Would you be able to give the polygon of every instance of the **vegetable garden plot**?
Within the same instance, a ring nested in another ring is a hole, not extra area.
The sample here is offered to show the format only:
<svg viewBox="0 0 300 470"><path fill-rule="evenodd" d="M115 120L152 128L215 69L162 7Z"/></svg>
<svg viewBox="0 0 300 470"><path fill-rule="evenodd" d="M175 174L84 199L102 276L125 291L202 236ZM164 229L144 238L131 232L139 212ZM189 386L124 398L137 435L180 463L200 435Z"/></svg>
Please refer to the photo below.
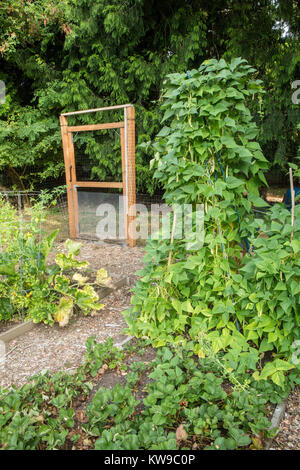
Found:
<svg viewBox="0 0 300 470"><path fill-rule="evenodd" d="M85 315L101 310L104 306L98 302L102 287L110 285L110 278L105 269L100 269L94 274L88 273L88 262L79 262L76 258L80 254L81 244L69 239L65 242L65 252L56 254L52 264L47 261L59 229L46 233L41 229L47 216L46 209L46 204L51 197L43 193L34 195L26 193L5 193L0 200L0 295L0 320L6 321L11 320L32 319L34 323L43 322L47 324L58 322L60 326L67 325L72 314L80 311Z"/></svg>
<svg viewBox="0 0 300 470"><path fill-rule="evenodd" d="M143 250L138 247L132 248L122 246L118 244L102 244L84 239L81 243L81 251L77 259L81 262L88 261L87 275L92 282L92 274L103 268L108 271L111 279L111 284L114 289L98 287L96 291L101 299L100 302L105 306L98 312L93 311L91 315L86 316L76 309L67 326L62 328L56 323L50 326L43 323L36 324L30 332L11 341L6 343L6 350L9 354L6 359L5 370L0 375L0 386L9 387L13 384L20 385L25 383L28 378L46 368L52 371L64 370L81 364L87 338L94 335L100 343L113 336L115 342L121 342L124 337L121 333L126 324L121 312L130 306L130 286L135 278L136 271L142 267ZM48 258L49 265L53 264L58 254L67 253L64 242L58 242ZM126 280L124 287L120 287L121 280ZM109 293L104 299L101 295Z"/></svg>
<svg viewBox="0 0 300 470"><path fill-rule="evenodd" d="M6 418L0 422L0 449L48 449L81 450L85 449L106 450L187 450L218 449L222 450L245 449L262 449L266 437L271 436L268 401L275 403L281 396L273 391L262 391L258 383L247 385L234 380L232 374L226 379L223 369L210 357L200 359L180 347L152 349L146 340L128 341L122 351L113 346L113 338L98 344L93 337L86 341L86 352L83 365L71 374L64 371L51 374L48 370L36 375L25 386L10 391L0 390L0 410ZM16 425L22 419L22 428Z"/></svg>
<svg viewBox="0 0 300 470"><path fill-rule="evenodd" d="M105 344L97 344L94 337L87 339L85 363L75 374L39 374L32 385L8 394L0 390L0 406L7 417L0 424L0 442L4 442L4 448L48 449L87 448L106 450L239 449L261 449L266 438L274 436L268 419L273 405L281 401L299 381L299 352L296 348L299 336L299 253L300 245L299 206L290 212L277 204L270 210L265 221L253 217L253 207L265 207L266 203L258 195L267 163L255 138L259 132L246 105L250 95L262 91L258 80L251 80L254 70L240 57L228 64L223 59L206 61L196 71L168 76L163 104L165 125L155 140L155 175L164 187L166 201L171 205L186 203L196 209L199 202L204 208L205 241L202 248L192 248L178 239L149 241L146 249L145 266L135 287L131 308L123 313L128 323L128 333L144 339L137 348L141 351L144 340L158 349L155 361L127 363L122 351L112 348L112 340ZM87 314L101 309L93 289L79 273L71 271L84 266L73 257L79 254L80 245L69 239L66 246L68 253L59 253L56 257L53 277L56 297L50 306L56 305L53 317L62 324L75 304ZM147 378L145 397L139 402L140 385L144 383ZM97 273L101 281L108 279L101 268ZM245 239L249 240L249 247L244 254ZM172 223L175 232L176 211ZM70 290L73 280L78 283ZM16 410L12 409L12 403L17 403ZM71 183L70 191L77 190Z"/></svg>

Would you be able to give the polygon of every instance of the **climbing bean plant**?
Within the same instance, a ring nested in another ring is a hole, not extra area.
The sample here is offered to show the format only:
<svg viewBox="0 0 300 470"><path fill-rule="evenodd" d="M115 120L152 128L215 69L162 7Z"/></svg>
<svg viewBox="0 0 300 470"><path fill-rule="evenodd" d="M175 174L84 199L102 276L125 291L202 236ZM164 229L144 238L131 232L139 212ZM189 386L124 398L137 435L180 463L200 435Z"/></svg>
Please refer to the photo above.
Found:
<svg viewBox="0 0 300 470"><path fill-rule="evenodd" d="M264 290L277 286L276 279L282 277L280 263L269 273L267 267L250 282L244 281L250 265L259 265L259 258L263 255L258 243L253 241L262 235L252 209L268 205L259 195L259 188L266 184L264 173L268 164L257 141L258 127L252 118L247 105L249 100L260 99L263 92L261 81L256 78L256 71L243 59L237 58L228 63L223 59L205 61L198 69L182 74L167 75L162 107L164 111L163 126L153 145L156 151L154 162L155 176L163 186L167 204L191 204L195 212L197 204L204 204L204 247L193 251L188 249L184 239L166 240L150 239L147 246L146 265L135 288L131 308L126 314L129 330L138 336L149 336L157 347L173 342L181 344L192 338L194 351L201 356L206 355L200 336L204 331L215 353L223 351L229 368L235 368L235 357L245 358L238 366L245 370L256 370L266 351L280 352L283 359L289 358L294 337L291 333L297 322L298 297L289 304L289 321L278 320L285 314L274 298L278 292ZM284 248L288 238L278 237L276 248L282 248L289 260L289 279L293 281L293 294L299 294L296 284L299 277L299 259L294 249ZM295 366L286 361L274 362L269 377L284 388L285 372ZM278 339L287 338L286 348L281 348ZM256 246L257 252L254 257L249 240ZM271 217L275 224L279 215L274 212ZM272 278L262 284L265 273ZM276 245L270 244L268 254Z"/></svg>

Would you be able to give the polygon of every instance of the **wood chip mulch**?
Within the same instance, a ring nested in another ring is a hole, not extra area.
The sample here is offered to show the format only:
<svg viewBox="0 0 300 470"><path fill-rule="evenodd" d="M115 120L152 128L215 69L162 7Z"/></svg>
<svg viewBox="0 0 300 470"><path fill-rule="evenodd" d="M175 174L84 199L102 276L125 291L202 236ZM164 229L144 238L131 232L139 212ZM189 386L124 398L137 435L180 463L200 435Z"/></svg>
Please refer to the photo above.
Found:
<svg viewBox="0 0 300 470"><path fill-rule="evenodd" d="M296 387L294 391L290 393L288 400L287 405L284 416L280 424L279 431L277 435L274 439L270 450L300 450L300 387Z"/></svg>

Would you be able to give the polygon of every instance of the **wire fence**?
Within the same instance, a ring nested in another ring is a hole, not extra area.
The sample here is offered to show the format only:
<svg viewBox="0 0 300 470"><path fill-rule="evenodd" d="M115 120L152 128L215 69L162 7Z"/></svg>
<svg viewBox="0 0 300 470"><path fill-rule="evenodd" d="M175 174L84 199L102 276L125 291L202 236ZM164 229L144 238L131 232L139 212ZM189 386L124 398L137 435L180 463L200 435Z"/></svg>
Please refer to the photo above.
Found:
<svg viewBox="0 0 300 470"><path fill-rule="evenodd" d="M65 189L54 197L55 203L49 198L49 194L39 191L0 191L0 199L2 206L5 201L15 211L14 220L3 219L3 210L1 206L0 217L0 253L2 253L5 246L5 238L9 232L19 234L20 240L20 259L22 263L22 243L24 232L29 232L31 223L30 210L39 203L40 213L38 217L40 221L40 232L35 235L41 237L43 233L50 233L56 229L59 229L57 240L62 241L69 238L69 227L67 193ZM78 238L89 240L105 240L105 236L98 235L97 227L105 217L104 210L107 204L111 206L113 215L116 219L116 235L111 241L125 242L125 206L121 190L94 189L86 189L82 190L78 188L77 192L78 200L79 231ZM166 204L162 194L158 194L151 196L147 194L137 193L136 197L137 223L138 229L143 228L144 242L152 230L157 229L161 226L162 218L172 210ZM253 208L255 217L264 218L268 208Z"/></svg>
<svg viewBox="0 0 300 470"><path fill-rule="evenodd" d="M122 191L114 189L105 189L101 190L97 189L83 189L77 188L78 214L78 237L82 239L124 243L126 239L125 222L126 203ZM171 208L166 205L161 195L151 196L137 193L136 196L136 223L139 230L139 239L143 244L152 230L158 230L162 221L162 217L171 211Z"/></svg>

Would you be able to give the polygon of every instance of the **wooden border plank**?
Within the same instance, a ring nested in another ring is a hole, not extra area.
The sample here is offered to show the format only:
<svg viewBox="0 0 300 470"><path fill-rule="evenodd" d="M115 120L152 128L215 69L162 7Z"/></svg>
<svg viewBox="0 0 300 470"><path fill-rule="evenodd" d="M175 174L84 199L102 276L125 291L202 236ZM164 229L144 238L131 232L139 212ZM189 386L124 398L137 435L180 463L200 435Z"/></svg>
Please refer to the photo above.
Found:
<svg viewBox="0 0 300 470"><path fill-rule="evenodd" d="M24 322L19 325L15 326L4 332L0 334L0 341L2 341L5 343L10 341L18 337L31 330L35 325L31 319L30 321Z"/></svg>

